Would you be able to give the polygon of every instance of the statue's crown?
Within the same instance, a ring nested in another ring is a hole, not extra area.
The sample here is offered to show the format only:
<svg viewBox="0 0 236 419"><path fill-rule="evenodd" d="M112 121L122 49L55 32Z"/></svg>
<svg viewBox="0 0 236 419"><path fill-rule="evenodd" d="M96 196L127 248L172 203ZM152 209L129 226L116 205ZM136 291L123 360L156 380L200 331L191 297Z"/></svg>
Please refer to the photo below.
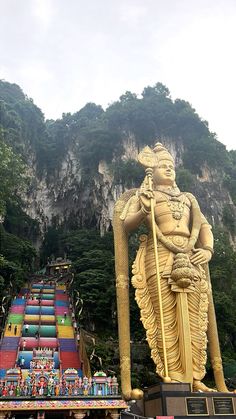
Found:
<svg viewBox="0 0 236 419"><path fill-rule="evenodd" d="M156 154L158 162L162 160L169 160L173 162L174 164L174 160L172 156L162 143L158 142L157 142L154 147L153 150L154 153Z"/></svg>
<svg viewBox="0 0 236 419"><path fill-rule="evenodd" d="M168 150L159 142L155 144L154 149L152 149L148 146L145 146L141 151L138 156L138 160L144 167L149 168L153 168L158 166L158 165L161 160L166 160L171 161L174 165L174 160L170 153L169 154Z"/></svg>

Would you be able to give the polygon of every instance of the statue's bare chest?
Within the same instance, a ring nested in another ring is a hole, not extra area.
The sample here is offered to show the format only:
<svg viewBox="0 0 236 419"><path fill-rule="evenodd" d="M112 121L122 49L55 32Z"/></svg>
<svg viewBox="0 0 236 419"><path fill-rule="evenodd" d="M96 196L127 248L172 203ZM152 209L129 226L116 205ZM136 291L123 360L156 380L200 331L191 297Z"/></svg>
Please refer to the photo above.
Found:
<svg viewBox="0 0 236 419"><path fill-rule="evenodd" d="M155 213L156 219L160 222L163 220L167 221L168 220L176 220L178 221L183 219L188 220L190 215L190 200L185 194L181 194L177 196L171 196L164 193L159 192L155 192Z"/></svg>

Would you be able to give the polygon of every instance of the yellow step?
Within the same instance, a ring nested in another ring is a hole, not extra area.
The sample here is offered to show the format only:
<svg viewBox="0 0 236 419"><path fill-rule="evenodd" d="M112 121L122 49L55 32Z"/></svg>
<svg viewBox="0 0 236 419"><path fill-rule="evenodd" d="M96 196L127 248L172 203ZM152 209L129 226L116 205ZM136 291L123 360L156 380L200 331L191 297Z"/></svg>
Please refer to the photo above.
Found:
<svg viewBox="0 0 236 419"><path fill-rule="evenodd" d="M56 290L65 290L66 288L66 286L64 285L57 285L56 288Z"/></svg>
<svg viewBox="0 0 236 419"><path fill-rule="evenodd" d="M4 336L9 337L19 337L21 336L21 332L22 326L18 324L12 324L11 329L11 331L8 330L8 324L4 335ZM14 332L15 326L17 326L17 330L16 335Z"/></svg>
<svg viewBox="0 0 236 419"><path fill-rule="evenodd" d="M64 326L58 325L57 330L58 328L58 338L74 338L74 332L72 327L70 326Z"/></svg>
<svg viewBox="0 0 236 419"><path fill-rule="evenodd" d="M25 323L29 322L33 322L38 323L39 321L39 315L36 315L26 314L24 318Z"/></svg>

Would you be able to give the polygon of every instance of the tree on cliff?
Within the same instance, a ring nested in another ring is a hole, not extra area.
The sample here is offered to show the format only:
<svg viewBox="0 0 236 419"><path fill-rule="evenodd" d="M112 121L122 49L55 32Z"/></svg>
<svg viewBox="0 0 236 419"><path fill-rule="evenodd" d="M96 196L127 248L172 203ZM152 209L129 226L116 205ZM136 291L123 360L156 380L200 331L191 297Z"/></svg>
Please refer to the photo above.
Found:
<svg viewBox="0 0 236 419"><path fill-rule="evenodd" d="M7 145L3 140L3 136L0 130L0 217L4 216L6 209L6 205L7 201L14 201L16 198L16 191L18 195L22 187L23 188L26 182L25 170L25 166L20 156L15 154L10 146Z"/></svg>

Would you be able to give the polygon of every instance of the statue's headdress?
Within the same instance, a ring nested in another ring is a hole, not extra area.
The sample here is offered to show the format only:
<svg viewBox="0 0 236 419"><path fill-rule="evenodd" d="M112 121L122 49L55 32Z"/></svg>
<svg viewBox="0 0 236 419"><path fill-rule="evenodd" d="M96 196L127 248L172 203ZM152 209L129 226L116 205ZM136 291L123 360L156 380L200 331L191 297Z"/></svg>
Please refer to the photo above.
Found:
<svg viewBox="0 0 236 419"><path fill-rule="evenodd" d="M166 148L159 142L157 143L156 143L152 151L155 153L157 161L157 165L161 160L168 160L172 162L174 165L174 160L172 156Z"/></svg>
<svg viewBox="0 0 236 419"><path fill-rule="evenodd" d="M152 168L157 167L160 161L162 160L166 160L170 161L174 164L174 160L172 156L169 152L162 144L158 142L158 144L157 142L152 150L149 146L144 147L141 151L138 156L138 160L141 165L147 168Z"/></svg>

